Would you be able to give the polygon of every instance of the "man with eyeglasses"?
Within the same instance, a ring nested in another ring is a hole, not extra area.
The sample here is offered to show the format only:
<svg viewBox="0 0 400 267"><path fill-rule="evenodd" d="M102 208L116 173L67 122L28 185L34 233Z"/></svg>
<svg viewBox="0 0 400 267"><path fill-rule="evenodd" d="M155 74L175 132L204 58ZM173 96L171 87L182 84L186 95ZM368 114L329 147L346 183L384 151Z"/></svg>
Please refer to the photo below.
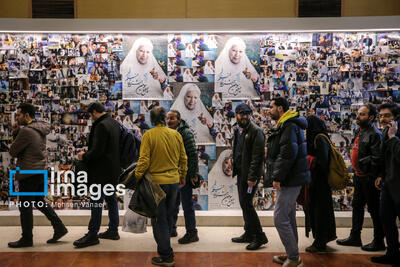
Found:
<svg viewBox="0 0 400 267"><path fill-rule="evenodd" d="M398 228L396 221L396 217L400 218L400 169L399 164L400 156L400 132L398 128L398 117L400 113L399 107L396 104L386 103L378 106L379 114L379 118L380 126L383 132L381 155L382 155L381 161L383 165L383 177L377 179L375 185L381 191L380 214L387 243L387 247L386 254L381 256L375 256L371 257L372 262L384 264L391 264L400 263L399 237Z"/></svg>
<svg viewBox="0 0 400 267"><path fill-rule="evenodd" d="M381 132L375 127L374 122L377 115L377 111L375 106L371 104L361 106L357 113L356 121L359 128L356 132L353 142L353 146L351 154L351 161L355 174L353 178L354 190L354 195L352 205L352 229L349 237L345 239L337 240L337 244L345 246L353 246L360 247L366 251L378 251L385 250L384 238L384 234L379 214L379 201L380 193L375 186L375 179L379 176L381 171L380 160ZM369 244L362 246L361 238L361 234L364 218L364 211L366 203L371 216L374 228L374 240Z"/></svg>

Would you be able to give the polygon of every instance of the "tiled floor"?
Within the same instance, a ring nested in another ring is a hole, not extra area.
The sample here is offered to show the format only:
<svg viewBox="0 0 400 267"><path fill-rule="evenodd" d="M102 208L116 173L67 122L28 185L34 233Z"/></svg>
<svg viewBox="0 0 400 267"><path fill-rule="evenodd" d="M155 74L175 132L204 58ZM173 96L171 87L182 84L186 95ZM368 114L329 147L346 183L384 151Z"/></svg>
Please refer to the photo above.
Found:
<svg viewBox="0 0 400 267"><path fill-rule="evenodd" d="M152 230L150 226L147 233L141 234L128 233L120 231L121 239L117 241L102 240L99 245L82 249L73 248L72 242L82 236L86 231L87 227L68 227L69 233L59 243L51 245L46 244L46 240L52 236L52 228L46 226L34 227L34 248L8 249L7 243L18 239L20 235L20 227L0 227L0 267L13 266L61 266L151 266L151 257L156 256L156 245L152 235ZM230 241L231 237L240 235L243 229L239 227L198 227L200 242L184 245L178 244L177 239L185 233L184 228L180 227L178 231L179 237L170 239L175 253L176 266L280 266L272 263L272 256L285 251L279 239L276 229L272 227L264 228L270 242L262 249L255 252L247 252L242 244L235 244ZM376 266L369 261L370 256L377 253L367 253L358 248L337 246L335 242L329 243L329 253L314 255L305 252L305 248L311 244L313 239L304 237L304 228L299 228L299 246L304 266ZM372 238L372 228L363 230L363 239L364 243L370 242ZM336 233L339 238L347 237L350 229L338 228Z"/></svg>

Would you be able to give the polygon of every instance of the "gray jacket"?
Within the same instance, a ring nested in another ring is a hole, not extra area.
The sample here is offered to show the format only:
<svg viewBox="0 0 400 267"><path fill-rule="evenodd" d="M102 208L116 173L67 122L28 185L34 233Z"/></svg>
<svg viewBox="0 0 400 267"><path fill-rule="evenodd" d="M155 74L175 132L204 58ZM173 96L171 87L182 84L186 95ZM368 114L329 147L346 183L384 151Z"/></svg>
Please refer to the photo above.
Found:
<svg viewBox="0 0 400 267"><path fill-rule="evenodd" d="M12 144L9 151L12 157L17 157L17 166L22 170L43 170L46 168L47 160L46 141L46 137L50 132L50 126L48 123L39 121L34 121L26 126L20 129L17 134L15 140ZM18 180L22 180L32 175L26 174L22 175L17 173L15 178Z"/></svg>

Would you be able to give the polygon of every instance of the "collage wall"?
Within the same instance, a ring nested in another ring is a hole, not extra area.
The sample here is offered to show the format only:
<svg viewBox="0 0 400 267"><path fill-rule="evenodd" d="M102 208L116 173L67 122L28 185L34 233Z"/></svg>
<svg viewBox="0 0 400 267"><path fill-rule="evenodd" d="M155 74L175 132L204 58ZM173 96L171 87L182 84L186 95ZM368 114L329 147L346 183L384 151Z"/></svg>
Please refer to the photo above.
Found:
<svg viewBox="0 0 400 267"><path fill-rule="evenodd" d="M89 103L100 100L117 121L141 135L151 127L149 112L154 107L159 106L180 111L182 117L193 131L198 148L199 170L204 179L199 189L194 189L193 198L196 210L239 209L235 177L227 163L232 151L233 130L236 126L234 112L236 105L245 102L253 109L252 121L261 127L267 136L274 123L267 114L270 101L274 96L284 96L290 100L292 109L296 110L303 116L317 113L326 123L333 141L348 164L353 132L356 127L355 112L364 103L400 102L400 32L329 32L324 33L196 34L162 34L146 35L134 34L0 34L0 206L2 210L15 209L9 203L17 200L9 197L9 171L15 169L15 161L8 153L12 138L12 126L19 103L30 102L37 108L36 118L51 123L51 132L47 137L48 164L56 170L68 170L77 153L87 148L87 138L92 123L85 111ZM88 197L75 197L66 194L58 196L47 196L56 209L88 209ZM254 199L257 210L273 210L275 193L271 188L264 188L260 186ZM350 185L347 189L333 193L335 210L346 211L351 209L353 189ZM121 208L124 198L120 198Z"/></svg>

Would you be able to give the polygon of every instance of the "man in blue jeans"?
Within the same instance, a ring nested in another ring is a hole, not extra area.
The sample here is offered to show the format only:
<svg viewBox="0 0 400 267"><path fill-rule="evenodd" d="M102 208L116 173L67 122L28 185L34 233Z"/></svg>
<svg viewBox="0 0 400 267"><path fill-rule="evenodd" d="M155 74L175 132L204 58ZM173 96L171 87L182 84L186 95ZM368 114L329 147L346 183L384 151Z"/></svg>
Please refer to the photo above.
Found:
<svg viewBox="0 0 400 267"><path fill-rule="evenodd" d="M120 171L120 154L119 150L120 128L118 122L113 119L106 111L103 105L97 102L90 104L87 110L94 122L89 135L88 151L78 153L78 159L84 161L88 167L88 171L89 183L100 185L98 195L93 194L90 201L91 211L91 218L89 224L89 232L72 244L76 247L81 248L99 244L99 238L115 240L119 239L118 229L119 221L118 206L115 192L111 195L107 196L102 193L104 185L113 185L115 187L118 182ZM104 199L108 205L109 227L107 231L98 235L101 223L103 205Z"/></svg>
<svg viewBox="0 0 400 267"><path fill-rule="evenodd" d="M152 219L153 233L157 246L157 250L159 257L152 257L152 264L160 266L174 266L174 254L170 244L170 239L173 221L173 218L179 186L183 187L185 185L187 169L187 158L182 136L176 131L166 127L166 110L162 107L156 107L151 110L150 115L151 122L155 127L149 130L143 135L138 163L135 172L136 179L141 179L147 173L152 176L166 194L166 198L159 204L157 211L157 217Z"/></svg>
<svg viewBox="0 0 400 267"><path fill-rule="evenodd" d="M194 206L192 197L193 191L192 186L194 186L197 181L198 163L198 155L194 135L185 121L181 119L181 115L179 111L175 110L170 110L167 115L167 124L169 128L176 130L181 134L183 140L186 153L188 160L188 169L186 177L186 185L180 189L178 193L173 219L174 219L172 228L171 237L177 237L176 224L179 211L179 206L182 201L182 207L183 207L186 231L186 234L177 241L181 244L186 244L199 241L198 234L197 236L196 222Z"/></svg>

